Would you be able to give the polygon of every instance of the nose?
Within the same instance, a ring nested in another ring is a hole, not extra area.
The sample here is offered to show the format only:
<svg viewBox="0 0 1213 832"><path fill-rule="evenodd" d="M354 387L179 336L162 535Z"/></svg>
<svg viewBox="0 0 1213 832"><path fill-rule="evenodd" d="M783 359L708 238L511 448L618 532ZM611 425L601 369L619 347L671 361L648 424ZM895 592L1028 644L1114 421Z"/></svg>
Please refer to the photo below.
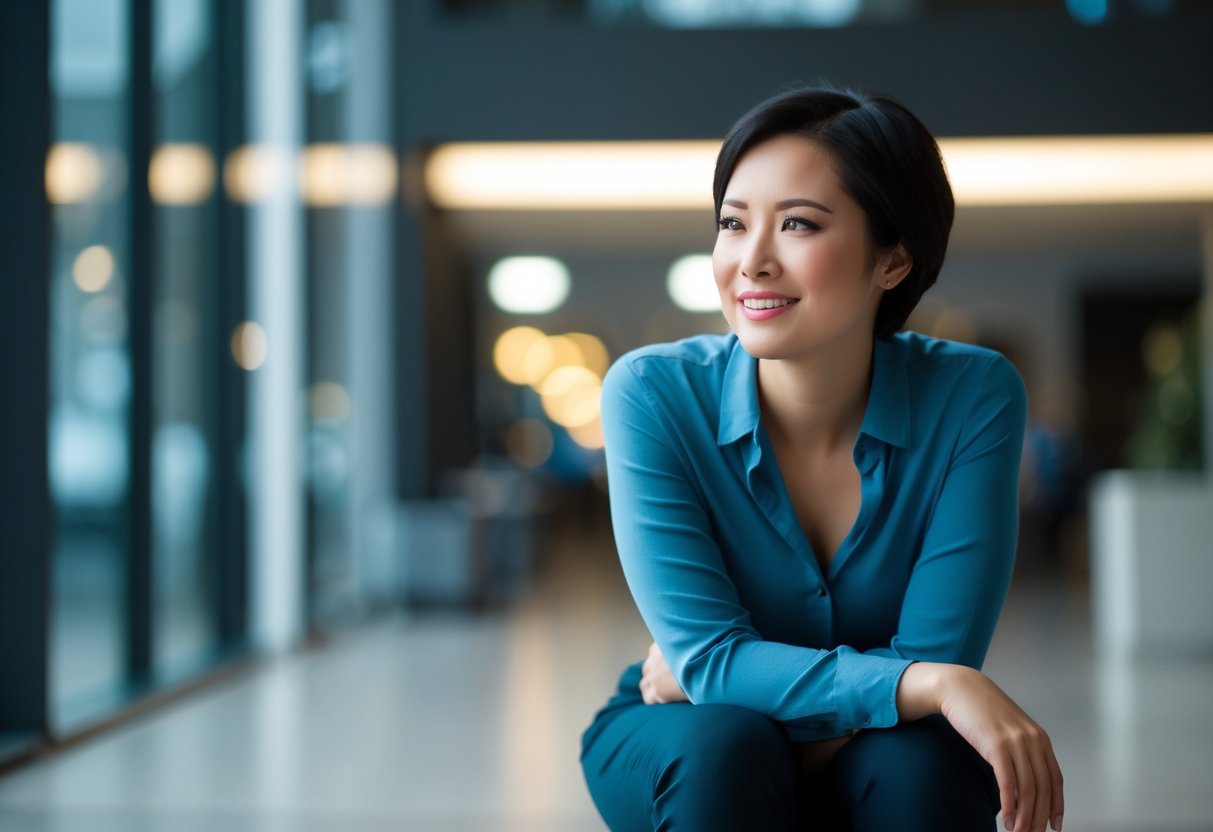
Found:
<svg viewBox="0 0 1213 832"><path fill-rule="evenodd" d="M750 279L760 279L777 277L779 273L779 266L772 241L766 233L751 233L740 264L742 275Z"/></svg>

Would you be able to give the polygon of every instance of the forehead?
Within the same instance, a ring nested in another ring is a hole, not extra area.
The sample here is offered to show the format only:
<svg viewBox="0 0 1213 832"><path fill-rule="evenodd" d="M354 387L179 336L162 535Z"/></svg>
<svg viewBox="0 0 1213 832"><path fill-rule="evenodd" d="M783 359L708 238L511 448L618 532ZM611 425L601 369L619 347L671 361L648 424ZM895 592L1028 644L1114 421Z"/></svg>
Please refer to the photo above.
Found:
<svg viewBox="0 0 1213 832"><path fill-rule="evenodd" d="M740 190L780 191L811 187L818 193L838 191L841 187L833 166L833 160L830 154L813 140L798 135L779 135L758 143L743 154L735 166L726 189L726 197Z"/></svg>

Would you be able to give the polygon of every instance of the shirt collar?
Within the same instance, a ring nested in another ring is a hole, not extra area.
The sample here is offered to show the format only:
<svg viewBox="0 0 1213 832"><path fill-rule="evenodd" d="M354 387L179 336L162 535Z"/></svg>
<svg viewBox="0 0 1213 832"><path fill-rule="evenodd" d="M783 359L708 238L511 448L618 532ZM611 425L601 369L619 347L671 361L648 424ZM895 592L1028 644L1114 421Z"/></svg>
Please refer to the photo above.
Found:
<svg viewBox="0 0 1213 832"><path fill-rule="evenodd" d="M874 344L872 383L868 403L860 432L885 443L902 448L910 447L912 429L907 358L904 342L896 336L888 338L876 338Z"/></svg>
<svg viewBox="0 0 1213 832"><path fill-rule="evenodd" d="M874 347L872 388L860 432L885 443L904 448L910 445L911 431L908 369L903 344L895 336L891 338L876 338ZM732 348L725 371L721 394L718 445L730 444L745 436L755 434L760 423L760 410L757 394L757 360L744 351L738 339L734 335Z"/></svg>
<svg viewBox="0 0 1213 832"><path fill-rule="evenodd" d="M729 444L747 435L754 435L760 423L760 410L757 395L757 360L744 351L737 337L732 335L732 346L725 372L722 388L720 406L720 420L718 432L718 446Z"/></svg>

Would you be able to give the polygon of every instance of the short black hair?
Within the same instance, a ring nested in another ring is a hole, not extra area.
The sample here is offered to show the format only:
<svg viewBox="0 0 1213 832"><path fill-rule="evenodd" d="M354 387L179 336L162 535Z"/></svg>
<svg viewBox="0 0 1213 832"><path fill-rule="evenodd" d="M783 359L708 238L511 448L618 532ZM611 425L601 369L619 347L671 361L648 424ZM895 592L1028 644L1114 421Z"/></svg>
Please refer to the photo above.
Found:
<svg viewBox="0 0 1213 832"><path fill-rule="evenodd" d="M810 139L826 151L845 191L857 202L866 215L870 252L886 251L901 243L912 258L912 269L900 283L881 297L874 333L881 338L900 330L925 291L935 283L943 263L954 215L954 199L938 146L929 131L905 106L889 95L869 95L825 86L797 88L772 97L745 114L730 130L718 155L713 186L716 215L719 219L726 188L738 162L752 147L779 135L795 135Z"/></svg>

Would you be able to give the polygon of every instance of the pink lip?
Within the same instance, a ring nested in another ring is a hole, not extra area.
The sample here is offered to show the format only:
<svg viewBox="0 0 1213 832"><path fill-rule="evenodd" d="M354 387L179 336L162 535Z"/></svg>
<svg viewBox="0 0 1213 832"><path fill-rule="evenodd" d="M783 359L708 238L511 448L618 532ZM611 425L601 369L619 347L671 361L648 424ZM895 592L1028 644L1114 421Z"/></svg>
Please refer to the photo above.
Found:
<svg viewBox="0 0 1213 832"><path fill-rule="evenodd" d="M779 315L792 308L798 299L778 293L769 291L746 291L738 294L738 307L745 318L752 321L759 321L769 319ZM794 302L781 306L768 309L750 309L743 304L744 299L766 299L789 300Z"/></svg>

